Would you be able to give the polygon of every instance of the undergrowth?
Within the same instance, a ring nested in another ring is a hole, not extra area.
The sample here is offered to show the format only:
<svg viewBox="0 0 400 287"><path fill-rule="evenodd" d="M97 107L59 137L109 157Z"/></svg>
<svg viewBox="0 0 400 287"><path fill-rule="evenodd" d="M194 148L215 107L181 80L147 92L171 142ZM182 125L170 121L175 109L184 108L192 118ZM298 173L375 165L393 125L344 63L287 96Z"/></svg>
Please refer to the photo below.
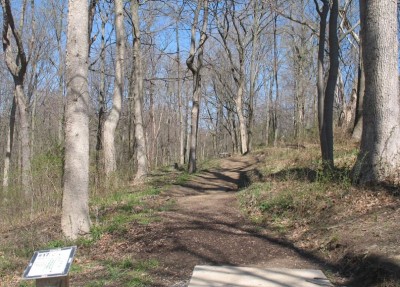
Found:
<svg viewBox="0 0 400 287"><path fill-rule="evenodd" d="M269 221L276 225L278 229L282 229L282 224L289 228L296 221L302 220L313 221L317 221L320 215L333 207L336 201L343 199L349 192L351 188L350 171L351 162L347 161L340 167L333 171L324 171L321 164L318 160L318 154L313 150L305 152L297 150L285 149L279 149L268 152L268 159L265 165L260 167L264 180L261 182L254 183L239 193L239 199L242 207L250 216L255 222L264 222ZM341 156L346 157L352 161L356 158L353 150L348 151L341 151Z"/></svg>
<svg viewBox="0 0 400 287"><path fill-rule="evenodd" d="M320 157L319 146L308 146L304 149L276 148L266 149L258 154L266 159L256 168L262 173L262 180L253 183L239 192L238 197L242 211L262 229L275 232L277 238L287 241L300 250L334 266L339 275L335 280L337 284L349 286L372 286L387 287L400 286L398 257L392 257L398 253L398 236L394 230L398 230L398 209L400 202L398 195L398 187L374 186L352 186L351 175L358 151L353 145L336 145L334 170L324 170Z"/></svg>
<svg viewBox="0 0 400 287"><path fill-rule="evenodd" d="M106 189L92 188L90 206L90 213L92 224L90 234L82 237L75 241L71 241L62 237L59 224L61 215L48 215L39 217L29 225L22 225L14 228L3 234L4 238L0 238L0 286L9 286L1 283L15 272L22 273L34 251L77 245L79 251L90 255L90 251L105 234L110 234L115 237L122 237L132 228L131 224L147 225L162 219L156 213L171 208L174 204L173 200L165 202L159 198L163 187L149 180L146 184L136 187L125 185L120 181L112 180ZM73 265L72 274L82 274L89 272L91 267L101 268L101 279L93 280L84 286L107 286L111 285L126 286L148 286L151 278L146 271L156 268L158 260L142 261L135 261L128 259L119 260L115 259L100 262L92 259L90 265L76 261ZM171 183L182 181L188 176L181 172L170 178ZM21 280L18 286L33 286L33 282Z"/></svg>
<svg viewBox="0 0 400 287"><path fill-rule="evenodd" d="M152 270L158 267L159 264L157 260L153 259L136 261L129 258L125 258L117 260L114 257L100 262L95 266L92 264L83 265L78 272L84 274L91 271L94 267L100 275L95 279L83 285L85 287L99 287L113 285L132 287L144 287L151 284L152 280L148 273Z"/></svg>

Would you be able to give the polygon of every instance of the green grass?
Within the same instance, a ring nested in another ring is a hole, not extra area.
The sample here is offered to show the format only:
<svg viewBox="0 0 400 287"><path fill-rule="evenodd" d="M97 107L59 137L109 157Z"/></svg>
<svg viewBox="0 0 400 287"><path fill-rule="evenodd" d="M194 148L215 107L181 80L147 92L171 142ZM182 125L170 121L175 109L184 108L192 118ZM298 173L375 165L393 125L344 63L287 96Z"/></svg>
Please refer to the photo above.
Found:
<svg viewBox="0 0 400 287"><path fill-rule="evenodd" d="M190 174L186 172L185 172L181 174L176 178L175 183L177 185L182 185L186 183L191 179L193 175Z"/></svg>
<svg viewBox="0 0 400 287"><path fill-rule="evenodd" d="M335 201L340 200L351 190L350 167L355 159L356 153L353 149L340 150L337 154L338 169L331 171L324 171L319 162L314 149L307 152L287 149L278 149L269 151L267 160L264 166L259 167L266 179L265 182L255 183L244 189L239 194L239 199L242 209L254 222L259 223L267 221L273 224L278 230L282 230L299 220L318 221L318 216L333 207Z"/></svg>
<svg viewBox="0 0 400 287"><path fill-rule="evenodd" d="M152 282L151 278L148 273L152 270L156 269L159 265L158 261L154 259L134 261L133 259L125 258L121 260L109 259L100 263L103 268L102 274L101 279L92 280L91 282L86 284L85 287L91 287L115 285L121 286L132 287L143 287L148 286ZM89 270L91 268L88 266Z"/></svg>
<svg viewBox="0 0 400 287"><path fill-rule="evenodd" d="M156 199L162 190L149 186L132 192L130 189L123 189L108 196L102 197L97 197L93 199L91 204L92 216L92 220L94 223L91 228L90 237L80 238L77 243L78 245L82 245L87 247L99 240L104 233L109 233L119 235L124 235L129 231L130 227L129 225L133 222L144 225L161 220L156 213L164 208L163 206L155 206L149 205L149 200Z"/></svg>

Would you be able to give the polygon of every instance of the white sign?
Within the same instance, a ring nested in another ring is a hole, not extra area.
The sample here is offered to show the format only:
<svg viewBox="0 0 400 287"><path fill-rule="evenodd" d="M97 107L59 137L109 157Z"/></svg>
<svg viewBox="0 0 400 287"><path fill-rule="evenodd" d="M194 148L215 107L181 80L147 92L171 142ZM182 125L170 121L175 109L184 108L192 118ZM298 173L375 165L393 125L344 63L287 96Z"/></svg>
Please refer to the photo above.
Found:
<svg viewBox="0 0 400 287"><path fill-rule="evenodd" d="M45 277L59 277L66 276L68 273L76 250L76 246L72 246L74 247L69 247L49 250L37 251L34 254L30 262L23 275L23 279L33 279Z"/></svg>

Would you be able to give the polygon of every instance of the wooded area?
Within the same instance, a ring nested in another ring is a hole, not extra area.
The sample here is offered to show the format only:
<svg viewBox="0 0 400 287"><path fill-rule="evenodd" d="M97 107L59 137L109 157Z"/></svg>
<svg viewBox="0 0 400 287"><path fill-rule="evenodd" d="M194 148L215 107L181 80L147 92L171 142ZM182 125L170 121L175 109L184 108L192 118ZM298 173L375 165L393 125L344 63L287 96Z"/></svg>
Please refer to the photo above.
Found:
<svg viewBox="0 0 400 287"><path fill-rule="evenodd" d="M62 228L65 236L74 239L90 231L89 195L105 192L108 187L121 181L144 182L150 171L162 166L175 165L192 173L197 172L197 163L227 153L244 155L264 146L302 145L308 142L319 142L321 147L321 164L327 171L335 169L334 140L360 142L359 156L353 170L353 183L360 184L383 182L398 185L400 180L400 113L398 47L398 5L396 0L304 0L292 1L270 0L129 1L85 0L76 1L56 0L1 0L3 25L0 70L0 153L2 181L0 192L1 205L6 214L20 214L33 217L42 211L62 209Z"/></svg>

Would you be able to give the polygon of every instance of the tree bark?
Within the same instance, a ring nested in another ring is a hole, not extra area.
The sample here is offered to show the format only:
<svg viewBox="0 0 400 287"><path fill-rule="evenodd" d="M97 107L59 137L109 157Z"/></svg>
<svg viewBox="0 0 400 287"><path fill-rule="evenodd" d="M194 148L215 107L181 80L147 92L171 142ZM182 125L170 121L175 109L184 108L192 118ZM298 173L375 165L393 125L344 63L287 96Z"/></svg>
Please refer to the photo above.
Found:
<svg viewBox="0 0 400 287"><path fill-rule="evenodd" d="M197 7L195 13L191 31L191 43L189 56L186 62L188 67L191 71L193 76L193 96L192 100L191 123L190 138L189 161L188 171L193 174L197 169L197 145L198 129L199 115L201 91L201 69L203 65L203 54L205 42L207 38L206 32L208 20L208 0L204 0L202 1L198 1ZM203 15L203 22L199 44L196 49L196 33L195 33L198 23L198 18L202 6L204 10ZM197 51L197 65L194 65L194 61L196 54Z"/></svg>
<svg viewBox="0 0 400 287"><path fill-rule="evenodd" d="M277 39L277 23L278 15L276 14L274 15L273 36L273 50L274 56L273 73L275 88L275 99L274 103L272 119L273 123L272 128L273 126L273 146L276 147L278 143L279 133L278 111L279 95L278 69L278 60Z"/></svg>
<svg viewBox="0 0 400 287"><path fill-rule="evenodd" d="M120 117L122 106L122 101L124 82L124 72L125 50L125 34L124 19L123 0L114 0L115 18L116 48L115 75L114 81L113 100L112 107L104 123L103 137L102 142L103 146L104 166L104 171L107 178L117 169L115 143L115 133Z"/></svg>
<svg viewBox="0 0 400 287"><path fill-rule="evenodd" d="M104 170L104 166L102 163L102 158L104 162L104 156L101 155L103 148L103 138L104 124L106 108L105 81L105 36L106 16L102 15L101 32L100 57L100 83L98 99L98 121L96 143L96 181L99 185L100 179ZM117 58L116 62L119 60Z"/></svg>
<svg viewBox="0 0 400 287"><path fill-rule="evenodd" d="M365 95L363 109L363 128L360 151L354 170L354 180L362 184L383 182L399 184L400 180L400 103L398 92L398 61L397 0L362 0L360 5L362 28L362 37L363 59L365 70Z"/></svg>
<svg viewBox="0 0 400 287"><path fill-rule="evenodd" d="M270 78L269 90L267 92L267 77L265 74L264 79L265 103L266 107L265 109L266 113L265 124L265 146L269 147L270 133L270 125L271 111L271 106L273 91L274 80L274 76L273 74Z"/></svg>
<svg viewBox="0 0 400 287"><path fill-rule="evenodd" d="M176 33L177 55L177 90L179 109L179 122L180 126L179 141L179 147L180 145L179 154L179 161L181 165L185 165L186 143L186 123L184 113L184 103L182 94L181 89L181 72L180 53L179 36L178 23L176 23Z"/></svg>
<svg viewBox="0 0 400 287"><path fill-rule="evenodd" d="M363 46L362 48L363 37L360 32L360 37L359 60L358 79L357 96L356 109L354 126L352 134L352 138L358 141L361 141L363 122L363 104L365 93L365 76L363 58ZM363 25L361 22L361 26Z"/></svg>
<svg viewBox="0 0 400 287"><path fill-rule="evenodd" d="M16 106L15 97L14 95L12 102L11 110L10 112L9 125L7 131L7 140L6 153L4 161L3 178L3 189L6 193L7 192L9 184L9 176L11 157L11 152L13 148L14 136L15 119L16 111Z"/></svg>
<svg viewBox="0 0 400 287"><path fill-rule="evenodd" d="M337 33L338 21L338 15L339 5L338 0L333 0L330 14L329 25L329 53L330 65L327 85L325 91L322 128L320 132L322 159L327 168L333 169L334 165L333 148L333 105L338 75L339 61L339 42Z"/></svg>
<svg viewBox="0 0 400 287"><path fill-rule="evenodd" d="M30 140L28 115L26 101L24 93L23 84L18 82L15 87L15 91L16 103L18 110L20 125L20 135L22 152L21 156L22 176L22 184L26 198L30 197L32 190L31 165L31 161L30 157L31 153L30 148Z"/></svg>
<svg viewBox="0 0 400 287"><path fill-rule="evenodd" d="M324 67L325 49L326 27L326 23L327 17L329 10L329 1L325 0L323 3L322 11L320 11L316 0L315 1L317 6L317 10L320 16L320 29L319 34L318 57L318 67L317 78L318 110L318 114L319 132L321 136L323 125L324 103L324 86L325 88L324 79ZM321 138L321 150L324 145L326 150L326 145L325 138Z"/></svg>
<svg viewBox="0 0 400 287"><path fill-rule="evenodd" d="M142 113L143 105L143 71L142 66L141 43L139 21L139 4L138 0L133 0L131 3L131 9L134 41L133 44L133 63L134 81L132 94L134 103L134 115L135 137L136 144L137 166L137 171L135 177L135 182L142 182L147 176L148 165L146 151L146 143L143 124L143 117Z"/></svg>
<svg viewBox="0 0 400 287"><path fill-rule="evenodd" d="M256 83L257 69L256 58L258 46L259 30L259 8L258 4L259 4L258 0L254 0L253 3L254 7L253 8L253 12L254 18L252 27L253 31L252 50L251 54L250 67L250 79L249 102L249 119L248 138L248 142L247 147L248 145L249 153L252 149L253 141L254 119L254 100L256 96Z"/></svg>
<svg viewBox="0 0 400 287"><path fill-rule="evenodd" d="M243 105L243 98L245 81L244 80L244 69L243 72L243 77L241 77L238 88L237 94L235 100L239 122L239 128L241 144L241 152L243 155L248 153L249 152L248 147L248 134L246 122L243 111L244 110Z"/></svg>
<svg viewBox="0 0 400 287"><path fill-rule="evenodd" d="M68 10L68 20L66 66L67 100L65 122L65 152L64 175L64 182L61 225L64 235L70 239L75 239L79 236L88 233L90 230L89 203L89 193L88 189L89 181L89 121L88 112L89 102L88 79L88 53L89 49L88 36L88 4L86 0L70 0Z"/></svg>
<svg viewBox="0 0 400 287"><path fill-rule="evenodd" d="M3 47L6 65L13 78L15 89L14 96L17 109L19 116L21 145L22 149L21 151L22 183L25 195L27 198L31 195L32 191L31 165L30 136L29 130L28 109L24 92L24 81L28 64L21 37L20 32L16 29L9 0L1 0L1 3L3 11ZM15 41L16 48L12 48L12 36ZM22 30L23 21L20 29ZM11 156L12 149L10 153Z"/></svg>

